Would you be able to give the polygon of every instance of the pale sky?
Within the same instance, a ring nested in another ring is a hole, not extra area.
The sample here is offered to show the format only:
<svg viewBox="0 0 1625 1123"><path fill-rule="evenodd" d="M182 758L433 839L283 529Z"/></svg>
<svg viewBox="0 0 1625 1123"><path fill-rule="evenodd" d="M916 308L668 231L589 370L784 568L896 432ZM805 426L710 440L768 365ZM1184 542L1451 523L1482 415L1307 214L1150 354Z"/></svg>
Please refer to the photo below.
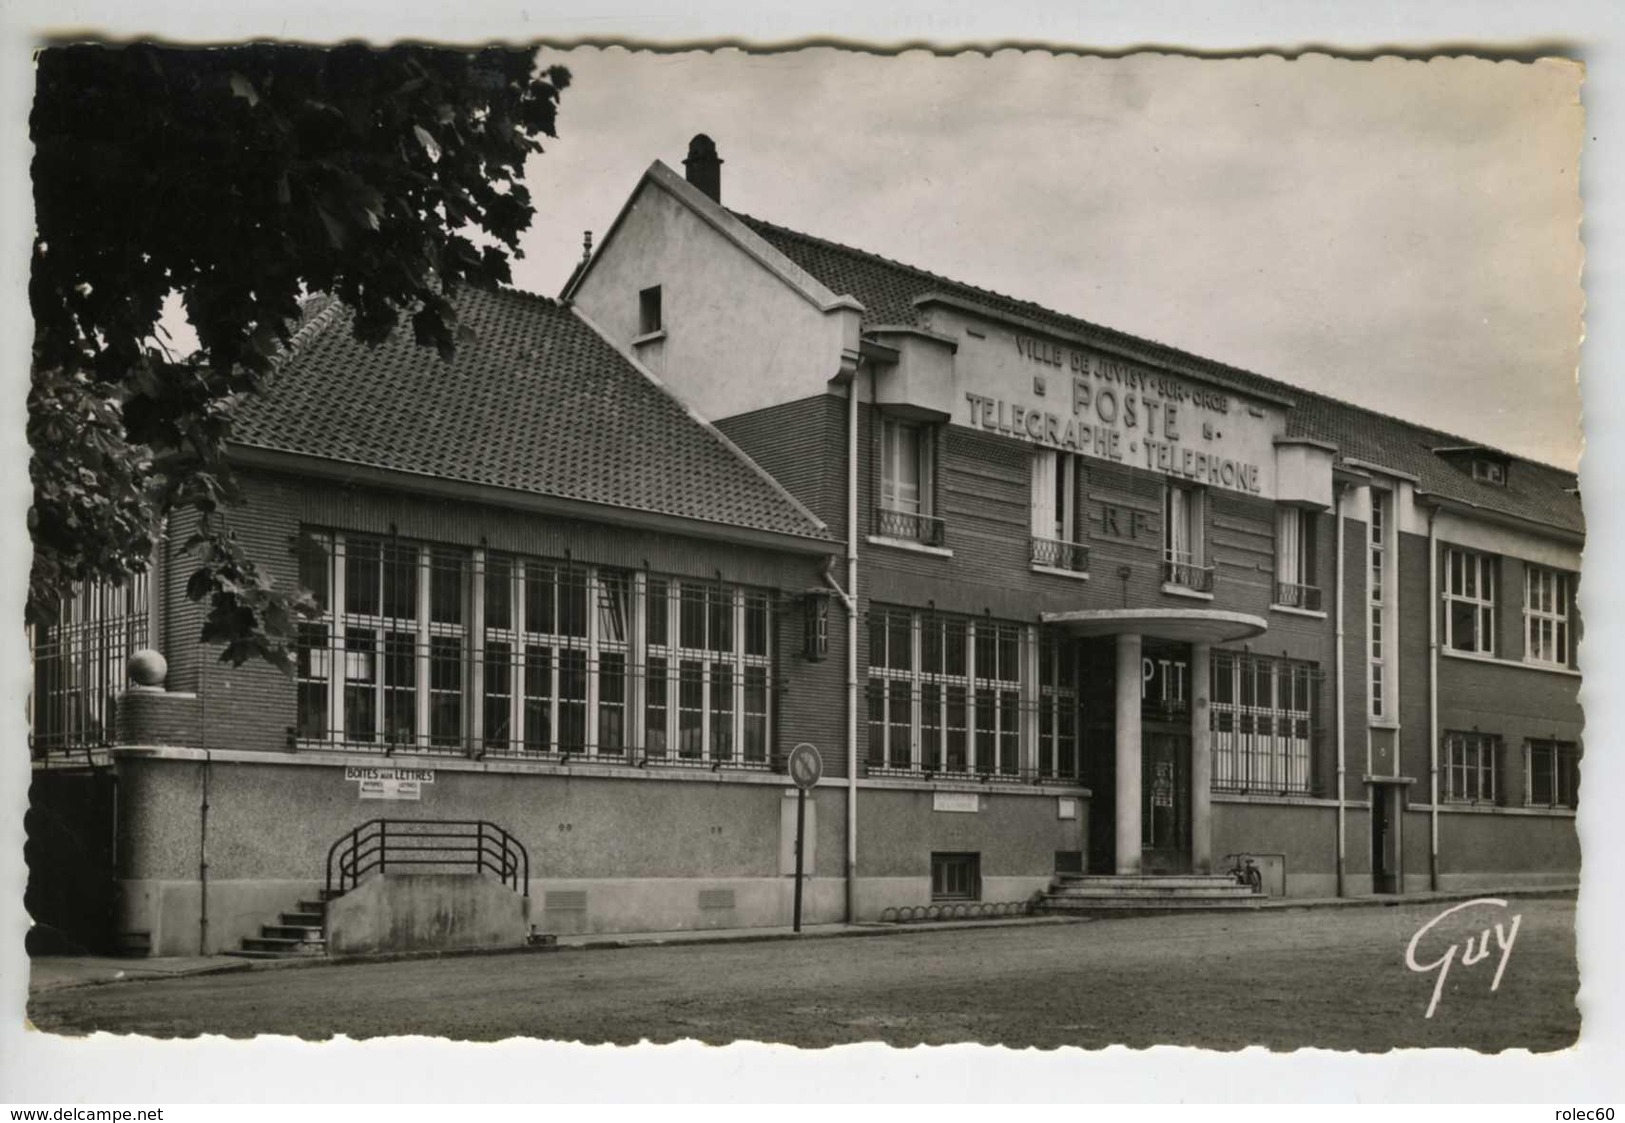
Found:
<svg viewBox="0 0 1625 1123"><path fill-rule="evenodd" d="M1202 60L1152 55L1107 59L1032 53L890 57L822 49L758 56L735 51L659 54L590 48L542 54L571 68L575 82L562 97L558 139L530 164L529 181L540 211L514 275L519 286L556 296L579 255L583 229L601 239L643 170L657 157L679 171L691 135L708 132L723 158L723 202L731 208L1538 459L1573 468L1581 451L1576 373L1581 316L1578 156L1582 133L1578 67L1568 63L1299 59Z"/></svg>

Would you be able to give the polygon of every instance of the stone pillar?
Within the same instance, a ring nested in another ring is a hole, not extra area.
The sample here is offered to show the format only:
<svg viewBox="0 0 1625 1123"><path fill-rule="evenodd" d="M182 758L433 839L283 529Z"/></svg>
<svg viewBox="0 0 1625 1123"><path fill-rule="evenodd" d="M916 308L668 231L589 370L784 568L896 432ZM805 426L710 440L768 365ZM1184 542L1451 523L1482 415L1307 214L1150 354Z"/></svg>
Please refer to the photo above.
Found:
<svg viewBox="0 0 1625 1123"><path fill-rule="evenodd" d="M1210 646L1206 643L1192 643L1189 663L1191 728L1190 804L1191 812L1191 858L1193 872L1204 874L1212 872L1211 795Z"/></svg>
<svg viewBox="0 0 1625 1123"><path fill-rule="evenodd" d="M1121 634L1116 637L1116 727L1115 732L1116 852L1115 867L1118 874L1139 874L1141 870L1142 829L1141 824L1142 751L1141 738L1142 640L1138 634Z"/></svg>

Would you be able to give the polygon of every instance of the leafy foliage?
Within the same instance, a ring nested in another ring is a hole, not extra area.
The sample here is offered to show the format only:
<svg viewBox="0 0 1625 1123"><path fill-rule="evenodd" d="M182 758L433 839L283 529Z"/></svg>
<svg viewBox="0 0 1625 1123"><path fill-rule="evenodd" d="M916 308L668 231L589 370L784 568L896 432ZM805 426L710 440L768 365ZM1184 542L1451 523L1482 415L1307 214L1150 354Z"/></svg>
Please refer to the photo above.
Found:
<svg viewBox="0 0 1625 1123"><path fill-rule="evenodd" d="M236 663L258 656L288 666L287 636L310 604L300 593L275 589L231 535L225 512L239 497L225 453L235 404L264 389L309 292L331 292L355 309L354 333L368 344L382 342L407 318L416 341L451 356L459 334L452 298L460 285L504 283L535 207L522 181L526 160L554 130L558 99L570 76L559 66L539 71L529 49L331 48L260 44L220 50L74 46L41 52L31 119L36 230L29 295L35 323L30 419L34 554L28 619L46 624L77 581L120 581L145 567L159 518L185 512L197 565L187 592L210 605L202 639L223 644L223 657ZM196 354L176 358L159 340L163 303L177 292L200 343Z"/></svg>

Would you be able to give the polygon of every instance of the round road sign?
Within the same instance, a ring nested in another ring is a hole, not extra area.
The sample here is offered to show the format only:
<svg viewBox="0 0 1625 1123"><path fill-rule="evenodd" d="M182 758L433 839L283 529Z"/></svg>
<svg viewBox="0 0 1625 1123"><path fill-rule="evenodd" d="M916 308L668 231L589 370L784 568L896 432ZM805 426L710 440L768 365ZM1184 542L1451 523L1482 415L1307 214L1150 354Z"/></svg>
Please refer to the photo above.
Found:
<svg viewBox="0 0 1625 1123"><path fill-rule="evenodd" d="M791 751L787 764L789 775L796 786L804 790L812 789L821 778L823 767L821 756L815 746L809 743L799 743Z"/></svg>

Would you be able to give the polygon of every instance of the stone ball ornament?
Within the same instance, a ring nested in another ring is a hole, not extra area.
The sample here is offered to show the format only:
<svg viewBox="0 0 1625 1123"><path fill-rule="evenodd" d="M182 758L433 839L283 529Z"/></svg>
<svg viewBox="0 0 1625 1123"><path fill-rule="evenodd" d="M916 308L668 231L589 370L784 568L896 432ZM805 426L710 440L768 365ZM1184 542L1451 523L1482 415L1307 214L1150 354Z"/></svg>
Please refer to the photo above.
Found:
<svg viewBox="0 0 1625 1123"><path fill-rule="evenodd" d="M127 669L130 679L140 686L152 688L162 687L167 675L167 662L159 652L151 649L142 649L133 653L128 660Z"/></svg>

